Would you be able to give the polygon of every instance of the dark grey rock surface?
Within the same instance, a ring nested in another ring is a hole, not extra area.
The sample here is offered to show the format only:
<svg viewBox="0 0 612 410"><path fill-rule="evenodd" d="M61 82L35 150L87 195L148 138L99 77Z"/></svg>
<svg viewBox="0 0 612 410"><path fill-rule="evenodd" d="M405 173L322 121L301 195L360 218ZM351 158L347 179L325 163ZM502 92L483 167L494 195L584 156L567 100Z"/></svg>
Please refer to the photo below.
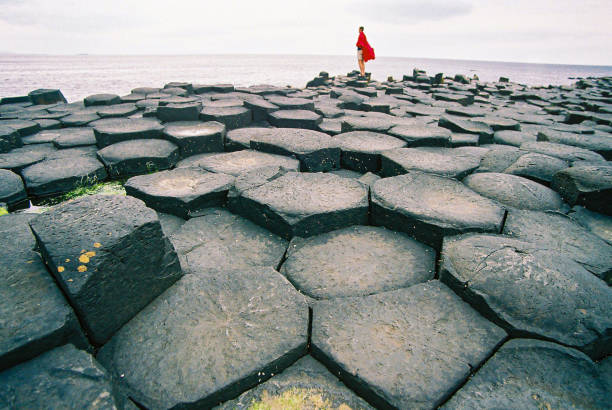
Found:
<svg viewBox="0 0 612 410"><path fill-rule="evenodd" d="M482 363L506 337L505 332L481 316L444 285L436 280L408 288L365 297L341 298L317 302L313 308L312 348L314 355L336 374L349 386L377 408L434 408L444 402L469 376L472 369Z"/></svg>
<svg viewBox="0 0 612 410"><path fill-rule="evenodd" d="M525 339L507 341L495 354L442 408L449 409L531 408L609 408L610 393L596 365L586 356L577 351L549 342Z"/></svg>
<svg viewBox="0 0 612 410"><path fill-rule="evenodd" d="M367 172L380 172L381 164L380 154L385 151L397 148L401 148L407 145L403 140L384 134L367 131L354 131L336 135L333 139L334 144L341 150L341 163L342 167L364 173Z"/></svg>
<svg viewBox="0 0 612 410"><path fill-rule="evenodd" d="M21 137L18 132L13 127L5 126L0 123L0 153L4 153L9 151L14 148L22 146Z"/></svg>
<svg viewBox="0 0 612 410"><path fill-rule="evenodd" d="M174 248L163 234L156 213L138 199L116 195L95 195L76 199L53 208L30 222L43 258L76 311L90 338L97 344L103 344L126 322L158 295L179 279L182 274Z"/></svg>
<svg viewBox="0 0 612 410"><path fill-rule="evenodd" d="M467 133L480 135L480 143L487 143L492 141L494 133L493 129L487 124L476 119L472 120L458 117L442 115L438 122L438 126L449 129L454 132Z"/></svg>
<svg viewBox="0 0 612 410"><path fill-rule="evenodd" d="M501 230L505 209L493 201L481 196L456 180L416 171L409 171L406 175L378 180L371 189L372 221L374 225L384 226L390 229L405 232L419 240L439 250L444 236L468 232L492 232L497 233Z"/></svg>
<svg viewBox="0 0 612 410"><path fill-rule="evenodd" d="M67 128L55 130L53 131L57 133L57 137L53 139L53 145L59 149L73 148L74 147L95 145L96 141L93 129L89 127L84 127L82 128Z"/></svg>
<svg viewBox="0 0 612 410"><path fill-rule="evenodd" d="M252 112L247 108L233 106L235 107L204 107L201 112L199 118L203 121L216 121L224 124L227 130L230 130L238 128L247 127L252 121Z"/></svg>
<svg viewBox="0 0 612 410"><path fill-rule="evenodd" d="M525 153L516 147L504 145L497 145L487 145L492 148L482 157L478 169L473 172L503 172L520 158Z"/></svg>
<svg viewBox="0 0 612 410"><path fill-rule="evenodd" d="M315 106L313 101L309 99L288 97L282 96L272 95L265 98L270 102L275 105L282 110L305 110L314 111Z"/></svg>
<svg viewBox="0 0 612 410"><path fill-rule="evenodd" d="M325 172L339 167L340 163L340 148L335 145L335 139L324 133L308 129L290 128L275 129L274 132L261 132L251 137L250 145L252 149L273 154L290 156L299 160L301 170L311 172Z"/></svg>
<svg viewBox="0 0 612 410"><path fill-rule="evenodd" d="M62 126L67 127L82 127L94 122L100 119L100 116L94 113L84 112L76 112L71 114L60 119Z"/></svg>
<svg viewBox="0 0 612 410"><path fill-rule="evenodd" d="M8 206L8 210L12 210L17 208L27 200L27 196L23 182L20 176L10 170L0 169L0 203L4 203Z"/></svg>
<svg viewBox="0 0 612 410"><path fill-rule="evenodd" d="M220 270L232 270L239 271L255 266L278 267L284 255L288 245L287 241L246 219L219 208L210 208L205 211L202 216L190 219L170 237L179 257L184 272L203 275L207 275Z"/></svg>
<svg viewBox="0 0 612 410"><path fill-rule="evenodd" d="M176 406L208 408L233 398L283 370L306 352L308 329L308 308L304 299L282 275L270 268L255 268L231 272L219 272L214 275L187 275L148 306L116 334L100 351L98 359L113 375L119 379L138 403L150 408L168 408Z"/></svg>
<svg viewBox="0 0 612 410"><path fill-rule="evenodd" d="M91 95L85 98L83 102L86 107L91 106L97 106L102 105L102 106L118 104L122 102L118 95L112 94L100 93L102 94L97 94Z"/></svg>
<svg viewBox="0 0 612 410"><path fill-rule="evenodd" d="M535 141L537 142L525 142L519 146L522 150L556 157L569 162L581 161L585 160L589 161L604 162L605 160L602 156L595 152L582 148L550 142Z"/></svg>
<svg viewBox="0 0 612 410"><path fill-rule="evenodd" d="M78 155L67 160L64 158L48 159L29 166L22 170L22 174L28 194L35 196L44 196L66 192L81 186L88 186L105 180L107 176L107 172L103 164L94 157L83 155Z"/></svg>
<svg viewBox="0 0 612 410"><path fill-rule="evenodd" d="M72 343L84 348L87 344L75 315L46 269L38 254L34 250L36 243L28 224L35 216L30 214L11 214L0 217L0 235L8 240L4 240L0 252L1 263L0 276L0 371L32 358L48 350L66 343Z"/></svg>
<svg viewBox="0 0 612 410"><path fill-rule="evenodd" d="M27 94L34 105L46 105L58 103L65 103L67 102L61 91L58 89L39 89L31 91Z"/></svg>
<svg viewBox="0 0 612 410"><path fill-rule="evenodd" d="M196 103L180 104L175 104L161 105L157 108L156 113L157 118L164 122L189 121L197 121L199 117L202 107L201 103L197 102Z"/></svg>
<svg viewBox="0 0 612 410"><path fill-rule="evenodd" d="M262 135L266 135L277 131L273 128L257 127L249 127L245 128L241 128L232 130L227 133L225 141L225 151L235 151L239 150L250 149L250 141Z"/></svg>
<svg viewBox="0 0 612 410"><path fill-rule="evenodd" d="M427 146L435 146L446 147L450 145L451 141L451 132L446 128L430 125L413 126L401 125L392 127L388 132L389 134L400 138L407 142L408 147Z"/></svg>
<svg viewBox="0 0 612 410"><path fill-rule="evenodd" d="M176 145L166 140L155 139L142 140L132 140L120 142L106 147L98 151L98 157L106 167L111 178L116 178L154 172L171 168L179 161L179 150Z"/></svg>
<svg viewBox="0 0 612 410"><path fill-rule="evenodd" d="M328 299L338 297L363 296L402 288L433 279L435 272L435 251L429 247L416 241L404 234L377 227L363 226L354 226L304 239L295 237L290 244L281 271L303 294L316 299Z"/></svg>
<svg viewBox="0 0 612 410"><path fill-rule="evenodd" d="M222 173L230 175L237 176L244 172L269 166L280 166L287 169L298 171L300 167L299 161L295 159L282 155L277 155L248 150L244 150L234 152L214 154L203 154L190 157L179 162L176 167L198 167L213 172Z"/></svg>
<svg viewBox="0 0 612 410"><path fill-rule="evenodd" d="M322 116L310 110L279 110L270 113L268 117L270 123L276 127L285 128L301 128L305 129L316 130L318 126L322 121Z"/></svg>
<svg viewBox="0 0 612 410"><path fill-rule="evenodd" d="M544 185L549 185L554 175L558 172L565 169L569 166L567 161L553 156L537 153L527 153L521 156L502 172L523 177L533 180Z"/></svg>
<svg viewBox="0 0 612 410"><path fill-rule="evenodd" d="M21 137L25 137L29 135L35 134L37 132L41 129L39 124L33 121L28 120L14 119L9 120L1 120L0 125L6 126L12 128L17 131L17 132Z"/></svg>
<svg viewBox="0 0 612 410"><path fill-rule="evenodd" d="M168 125L164 128L164 137L179 147L180 155L182 159L197 154L212 152L222 152L224 149L224 143L226 132L224 124L216 122L183 122L179 121Z"/></svg>
<svg viewBox="0 0 612 410"><path fill-rule="evenodd" d="M381 168L380 172L382 176L389 177L404 174L409 171L420 171L432 174L453 178L461 179L477 169L480 163L480 157L464 151L454 148L402 148L390 150L381 153Z"/></svg>
<svg viewBox="0 0 612 410"><path fill-rule="evenodd" d="M547 210L560 210L564 204L558 193L543 185L525 178L513 175L501 173L478 173L467 176L463 181L464 184L476 192L485 197L489 198L507 206L519 209L538 210L542 211Z"/></svg>
<svg viewBox="0 0 612 410"><path fill-rule="evenodd" d="M538 132L538 141L545 141L578 147L598 153L607 160L612 160L612 137L609 135L604 135L600 134L592 135L579 134L568 132L563 132L552 130L546 130Z"/></svg>
<svg viewBox="0 0 612 410"><path fill-rule="evenodd" d="M576 166L562 170L554 174L551 182L551 186L555 191L559 192L565 201L571 205L582 205L596 212L612 215L612 164L608 165L596 165Z"/></svg>
<svg viewBox="0 0 612 410"><path fill-rule="evenodd" d="M543 338L580 349L594 358L600 358L610 353L612 336L612 290L602 281L564 254L562 250L547 248L540 243L529 242L504 236L482 235L463 235L445 239L442 254L440 278L487 318L507 329L512 336Z"/></svg>
<svg viewBox="0 0 612 410"><path fill-rule="evenodd" d="M32 360L0 373L0 407L8 409L34 409L71 408L112 409L121 408L126 399L117 399L109 374L91 355L70 345L64 345L44 354Z"/></svg>
<svg viewBox="0 0 612 410"><path fill-rule="evenodd" d="M320 363L310 356L300 359L293 365L264 383L244 393L237 398L224 403L215 409L221 410L248 409L258 405L263 407L268 406L273 407L294 404L302 408L325 408L346 410L351 409L359 410L372 409L369 404L350 390L335 377Z"/></svg>
<svg viewBox="0 0 612 410"><path fill-rule="evenodd" d="M290 172L268 183L243 191L233 203L232 211L248 218L282 237L289 239L295 236L307 237L352 225L365 224L368 219L368 189L356 180L344 178L328 173L300 173Z"/></svg>
<svg viewBox="0 0 612 410"><path fill-rule="evenodd" d="M123 141L138 139L142 139L161 138L164 127L156 119L142 118L138 119L126 118L111 118L97 121L91 125L93 128L98 147L102 148Z"/></svg>
<svg viewBox="0 0 612 410"><path fill-rule="evenodd" d="M612 247L600 238L565 215L557 212L543 212L510 210L504 226L503 233L520 239L538 244L541 248L555 250L574 260L583 266L589 271L612 285Z"/></svg>
<svg viewBox="0 0 612 410"><path fill-rule="evenodd" d="M206 208L225 205L228 191L233 185L235 177L225 174L208 172L198 168L179 168L173 170L158 172L151 174L132 177L126 182L125 187L127 194L140 199L149 207L161 212L168 213L184 218L196 216Z"/></svg>
<svg viewBox="0 0 612 410"><path fill-rule="evenodd" d="M138 112L139 108L133 103L123 103L115 105L106 106L96 111L96 114L101 118L110 118L125 117L130 116ZM122 97L122 101L125 101L125 97Z"/></svg>
<svg viewBox="0 0 612 410"><path fill-rule="evenodd" d="M612 216L597 213L580 206L575 206L566 214L572 219L591 231L593 233L612 245Z"/></svg>

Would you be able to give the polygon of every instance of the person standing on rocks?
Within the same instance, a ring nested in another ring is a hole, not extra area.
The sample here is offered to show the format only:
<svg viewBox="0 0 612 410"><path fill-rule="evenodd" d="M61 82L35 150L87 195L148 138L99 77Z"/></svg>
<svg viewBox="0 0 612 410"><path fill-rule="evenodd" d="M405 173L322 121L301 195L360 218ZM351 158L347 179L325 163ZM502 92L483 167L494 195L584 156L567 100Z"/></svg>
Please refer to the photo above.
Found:
<svg viewBox="0 0 612 410"><path fill-rule="evenodd" d="M365 62L375 59L374 49L370 45L367 40L366 36L364 32L364 28L362 25L359 29L359 34L358 39L356 44L357 48L357 55L360 72L361 77L365 77Z"/></svg>

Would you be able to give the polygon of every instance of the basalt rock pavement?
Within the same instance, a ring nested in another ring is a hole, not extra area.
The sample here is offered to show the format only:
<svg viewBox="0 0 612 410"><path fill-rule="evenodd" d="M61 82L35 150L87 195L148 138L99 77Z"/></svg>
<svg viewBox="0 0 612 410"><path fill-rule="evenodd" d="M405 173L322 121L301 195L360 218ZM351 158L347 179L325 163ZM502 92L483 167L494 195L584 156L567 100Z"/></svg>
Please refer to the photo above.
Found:
<svg viewBox="0 0 612 410"><path fill-rule="evenodd" d="M67 103L60 90L46 89L0 99L0 408L221 408L225 409L514 408L610 408L612 385L612 78L581 78L570 86L529 87L503 79L486 83L460 75L445 77L416 69L399 80L376 81L358 77L358 71L333 77L323 71L304 88L173 82L159 88L139 87L127 95L98 94ZM96 194L69 199L35 213L29 202L38 203L109 181L121 181L127 194Z"/></svg>

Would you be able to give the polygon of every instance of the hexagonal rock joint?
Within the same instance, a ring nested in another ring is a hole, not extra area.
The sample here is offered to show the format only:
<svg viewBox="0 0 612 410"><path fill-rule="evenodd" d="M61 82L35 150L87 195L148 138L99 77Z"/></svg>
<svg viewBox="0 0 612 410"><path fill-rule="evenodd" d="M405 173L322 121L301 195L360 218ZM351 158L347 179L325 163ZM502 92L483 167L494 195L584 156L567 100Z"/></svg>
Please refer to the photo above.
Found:
<svg viewBox="0 0 612 410"><path fill-rule="evenodd" d="M68 298L93 342L102 345L125 323L145 306L182 276L178 258L169 240L163 235L157 214L136 198L113 195L97 195L80 198L61 205L41 215L30 223L43 258Z"/></svg>

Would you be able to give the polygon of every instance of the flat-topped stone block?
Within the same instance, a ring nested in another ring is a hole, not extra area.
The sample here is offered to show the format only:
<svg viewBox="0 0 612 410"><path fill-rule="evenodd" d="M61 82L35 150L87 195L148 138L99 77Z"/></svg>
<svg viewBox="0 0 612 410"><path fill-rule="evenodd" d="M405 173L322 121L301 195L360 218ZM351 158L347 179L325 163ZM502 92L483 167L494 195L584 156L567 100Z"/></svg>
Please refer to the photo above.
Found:
<svg viewBox="0 0 612 410"><path fill-rule="evenodd" d="M100 119L100 116L94 113L77 113L79 112L63 117L59 120L64 127L83 127L91 123Z"/></svg>
<svg viewBox="0 0 612 410"><path fill-rule="evenodd" d="M21 136L19 134L16 129L8 126L5 126L0 123L0 153L8 152L14 148L22 146Z"/></svg>
<svg viewBox="0 0 612 410"><path fill-rule="evenodd" d="M98 151L98 157L104 164L111 178L116 178L154 172L171 168L179 161L179 151L178 147L169 141L157 139L141 140L133 140L125 141L108 146Z"/></svg>
<svg viewBox="0 0 612 410"><path fill-rule="evenodd" d="M38 89L32 91L28 93L29 98L34 105L47 105L59 103L67 103L67 101L62 93L59 89Z"/></svg>
<svg viewBox="0 0 612 410"><path fill-rule="evenodd" d="M612 164L598 165L577 166L560 170L554 174L551 182L551 186L555 191L559 192L565 201L571 205L582 205L596 212L612 215Z"/></svg>
<svg viewBox="0 0 612 410"><path fill-rule="evenodd" d="M248 150L243 150L228 153L210 154L202 154L190 157L179 162L177 167L198 167L213 172L223 173L230 175L237 176L244 172L269 166L279 166L289 170L299 171L300 167L300 162L296 159L291 158L283 155L277 155Z"/></svg>
<svg viewBox="0 0 612 410"><path fill-rule="evenodd" d="M41 129L40 125L34 121L17 119L12 119L8 120L1 120L0 125L14 129L21 137L25 137L36 133L40 131Z"/></svg>
<svg viewBox="0 0 612 410"><path fill-rule="evenodd" d="M430 280L434 278L435 268L435 250L401 233L377 227L363 226L354 226L315 236L307 239L295 238L291 241L281 271L301 292L314 299L327 299L339 297L361 296L394 290Z"/></svg>
<svg viewBox="0 0 612 410"><path fill-rule="evenodd" d="M265 98L281 110L305 110L314 111L315 107L314 101L309 99L301 98L297 98L282 96L272 95Z"/></svg>
<svg viewBox="0 0 612 410"><path fill-rule="evenodd" d="M52 144L38 144L34 145L26 146L14 149L7 153L0 154L0 168L12 170L17 173L21 173L23 169L31 165L42 161L55 150Z"/></svg>
<svg viewBox="0 0 612 410"><path fill-rule="evenodd" d="M439 126L450 130L454 132L476 134L480 136L480 143L487 143L492 142L494 131L488 124L475 120L464 119L448 116L441 116L438 122Z"/></svg>
<svg viewBox="0 0 612 410"><path fill-rule="evenodd" d="M157 215L140 200L128 196L112 195L96 195L80 198L62 204L42 214L30 223L43 258L71 303L94 344L103 344L124 324L152 300L182 276L180 265L174 249L162 232Z"/></svg>
<svg viewBox="0 0 612 410"><path fill-rule="evenodd" d="M612 247L600 238L565 215L557 212L541 212L521 210L509 210L502 233L526 241L533 242L546 249L553 249L576 261L589 271L608 283L612 285Z"/></svg>
<svg viewBox="0 0 612 410"><path fill-rule="evenodd" d="M512 336L543 338L580 349L596 359L610 353L612 321L612 291L605 283L594 276L582 266L555 249L505 236L483 235L464 235L444 239L440 278L465 300L486 317L506 329Z"/></svg>
<svg viewBox="0 0 612 410"><path fill-rule="evenodd" d="M91 106L105 106L117 104L121 104L121 99L119 95L102 93L98 94L91 95L85 98L83 102L86 107Z"/></svg>
<svg viewBox="0 0 612 410"><path fill-rule="evenodd" d="M11 214L0 217L0 233L3 238L11 238L5 241L0 251L3 267L0 271L0 317L2 317L2 328L0 332L0 370L30 359L48 350L66 343L72 343L84 348L87 344L75 315L46 269L38 254L34 250L36 243L28 224L35 216L31 214Z"/></svg>
<svg viewBox="0 0 612 410"><path fill-rule="evenodd" d="M202 216L190 219L170 237L179 257L184 272L202 275L208 275L218 271L229 270L239 271L256 266L278 267L286 251L288 242L274 234L246 219L219 208L209 208L203 212Z"/></svg>
<svg viewBox="0 0 612 410"><path fill-rule="evenodd" d="M197 103L183 104L175 104L161 105L157 108L156 113L157 118L163 122L184 121L198 121L200 113L202 109L202 104L198 102Z"/></svg>
<svg viewBox="0 0 612 410"><path fill-rule="evenodd" d="M340 148L336 146L335 139L324 133L316 131L297 128L284 128L277 129L272 132L261 132L251 137L250 145L252 149L272 154L285 155L294 157L300 161L301 171L314 172L325 172L339 167L340 161Z"/></svg>
<svg viewBox="0 0 612 410"><path fill-rule="evenodd" d="M94 157L86 155L71 156L69 159L63 158L49 159L33 164L22 170L22 174L25 184L27 192L31 195L39 197L66 192L81 186L93 185L99 182L104 181L107 177L107 172L103 164Z"/></svg>
<svg viewBox="0 0 612 410"><path fill-rule="evenodd" d="M554 343L527 339L508 340L483 367L441 408L448 409L533 408L609 408L609 390L605 383L605 376L589 358L576 350L567 348Z"/></svg>
<svg viewBox="0 0 612 410"><path fill-rule="evenodd" d="M101 349L98 358L114 377L121 380L132 398L147 408L170 408L178 406L209 408L238 395L286 368L306 352L308 333L308 307L305 300L282 275L270 268L253 268L231 272L218 272L213 275L186 275L127 324Z"/></svg>
<svg viewBox="0 0 612 410"><path fill-rule="evenodd" d="M65 128L52 131L57 134L57 137L53 139L53 145L59 149L63 149L84 146L96 145L96 139L92 128L88 127L82 128Z"/></svg>
<svg viewBox="0 0 612 410"><path fill-rule="evenodd" d="M444 285L436 280L406 288L371 296L336 299L316 302L313 307L312 344L313 355L320 360L347 385L377 408L434 408L443 403L469 376L471 371L487 359L506 336L504 331L482 317Z"/></svg>
<svg viewBox="0 0 612 410"><path fill-rule="evenodd" d="M250 149L250 141L257 138L258 136L265 135L276 132L276 128L254 127L248 127L246 128L242 128L231 130L227 133L225 140L225 151L235 151L239 150Z"/></svg>
<svg viewBox="0 0 612 410"><path fill-rule="evenodd" d="M25 206L27 206L27 194L21 177L17 174L9 170L0 169L0 203L3 203L7 205L9 211Z"/></svg>
<svg viewBox="0 0 612 410"><path fill-rule="evenodd" d="M247 108L234 106L232 107L205 107L201 110L199 118L203 121L216 121L225 125L227 130L230 130L238 128L247 127L252 121L252 112Z"/></svg>
<svg viewBox="0 0 612 410"><path fill-rule="evenodd" d="M604 162L605 160L601 155L595 152L585 149L557 143L537 141L535 142L526 142L520 145L521 150L552 156L571 163L577 161L583 161Z"/></svg>
<svg viewBox="0 0 612 410"><path fill-rule="evenodd" d="M127 399L116 397L111 378L105 369L89 354L70 345L65 345L48 352L32 360L0 373L0 407L5 408L19 409L34 408L105 408L112 409L121 408Z"/></svg>
<svg viewBox="0 0 612 410"><path fill-rule="evenodd" d="M300 409L305 408L354 409L368 410L373 409L367 402L358 396L343 384L320 363L311 356L305 356L279 374L258 386L244 393L237 398L224 403L215 409L220 410L248 409L258 406L274 408L293 405Z"/></svg>
<svg viewBox="0 0 612 410"><path fill-rule="evenodd" d="M373 224L404 232L439 250L444 236L467 232L490 232L499 233L505 213L505 209L492 200L481 196L456 180L416 171L409 171L405 175L377 180L371 189L372 219Z"/></svg>
<svg viewBox="0 0 612 410"><path fill-rule="evenodd" d="M475 172L503 172L514 163L519 158L525 153L514 146L491 144L493 145L487 145L488 148L491 148L481 159L479 167Z"/></svg>
<svg viewBox="0 0 612 410"><path fill-rule="evenodd" d="M581 206L575 206L566 214L572 219L591 231L593 233L601 238L608 243L612 245L612 216L606 215L591 211Z"/></svg>
<svg viewBox="0 0 612 410"><path fill-rule="evenodd" d="M341 149L341 163L342 167L364 173L367 172L378 172L381 167L381 163L380 154L385 151L406 146L406 142L402 140L388 135L366 131L353 131L355 132L342 133L335 136L332 141Z"/></svg>
<svg viewBox="0 0 612 410"><path fill-rule="evenodd" d="M226 131L225 125L218 122L201 122L197 121L191 122L180 122L180 121L166 126L163 131L165 138L179 147L180 155L182 159L197 154L212 152L222 152L224 149L224 143Z"/></svg>
<svg viewBox="0 0 612 410"><path fill-rule="evenodd" d="M381 175L389 177L403 174L410 170L415 170L447 177L461 179L477 169L480 164L480 157L468 152L453 148L437 148L402 148L386 151L381 154L381 167L380 171Z"/></svg>
<svg viewBox="0 0 612 410"><path fill-rule="evenodd" d="M95 113L101 118L108 118L127 117L136 113L140 110L134 103L122 103L116 105L106 106L100 109ZM122 97L122 101L124 101L124 97Z"/></svg>
<svg viewBox="0 0 612 410"><path fill-rule="evenodd" d="M138 119L126 118L112 118L110 119L103 119L95 122L92 125L98 147L102 148L119 142L137 139L144 139L161 138L164 126L154 119L142 118Z"/></svg>
<svg viewBox="0 0 612 410"><path fill-rule="evenodd" d="M300 173L290 172L267 183L241 192L239 197L232 201L232 210L277 234L282 237L289 239L295 236L307 237L352 225L366 224L368 219L368 189L356 180L344 178L332 174L314 173Z"/></svg>
<svg viewBox="0 0 612 410"><path fill-rule="evenodd" d="M399 125L391 128L388 133L404 140L409 147L426 146L435 146L446 147L450 145L451 139L451 132L446 128L435 126L422 125L418 126Z"/></svg>
<svg viewBox="0 0 612 410"><path fill-rule="evenodd" d="M501 173L487 173L474 174L467 176L462 182L473 190L481 195L513 208L544 211L545 210L560 210L564 204L558 193L545 186L538 183L522 177Z"/></svg>
<svg viewBox="0 0 612 410"><path fill-rule="evenodd" d="M368 131L382 133L386 133L393 127L397 125L397 122L389 118L380 117L371 115L365 116L348 116L341 119L341 132L362 131Z"/></svg>
<svg viewBox="0 0 612 410"><path fill-rule="evenodd" d="M529 142L533 142L537 141L537 136L533 134L525 132L512 130L505 130L501 131L496 131L493 138L493 141L498 144L511 145L511 146L520 147L522 143Z"/></svg>
<svg viewBox="0 0 612 410"><path fill-rule="evenodd" d="M282 128L301 128L305 129L316 130L318 126L322 121L322 116L310 110L279 110L269 113L268 118L271 125Z"/></svg>
<svg viewBox="0 0 612 410"><path fill-rule="evenodd" d="M205 208L225 205L228 191L233 185L234 177L226 174L208 172L198 168L179 168L174 170L157 172L152 174L136 176L129 179L125 185L126 193L144 201L147 206L161 212L173 214L186 219L197 215Z"/></svg>
<svg viewBox="0 0 612 410"><path fill-rule="evenodd" d="M567 168L570 165L566 161L553 156L537 153L524 153L502 172L527 178L544 185L548 186L556 173Z"/></svg>
<svg viewBox="0 0 612 410"><path fill-rule="evenodd" d="M607 160L612 160L612 139L609 135L603 134L589 135L566 132L562 132L554 130L544 130L539 132L537 137L538 141L545 141L583 148L584 149L598 153Z"/></svg>

